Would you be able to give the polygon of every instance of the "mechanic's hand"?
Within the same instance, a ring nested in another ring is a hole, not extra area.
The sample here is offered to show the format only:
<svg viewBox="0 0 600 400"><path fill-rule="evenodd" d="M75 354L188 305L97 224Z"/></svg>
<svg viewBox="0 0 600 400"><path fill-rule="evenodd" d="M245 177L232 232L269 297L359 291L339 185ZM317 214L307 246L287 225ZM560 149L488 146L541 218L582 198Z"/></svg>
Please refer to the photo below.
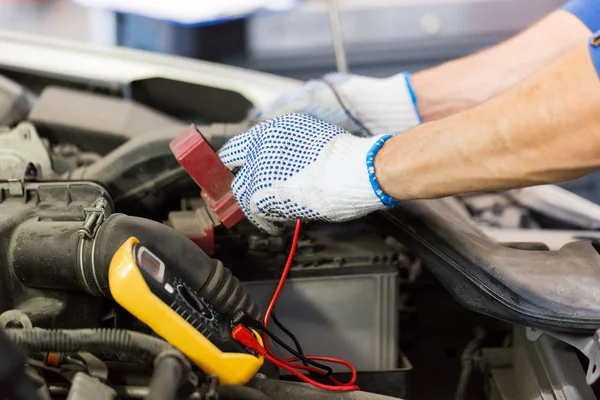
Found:
<svg viewBox="0 0 600 400"><path fill-rule="evenodd" d="M265 120L288 113L303 113L328 122L341 127L360 136L371 136L404 131L419 124L420 118L416 104L416 98L411 88L408 74L402 73L388 78L382 79L346 74L335 73L327 75L320 79L309 81L299 88L289 93L285 94L273 103L261 109L254 111L251 117L258 121Z"/></svg>
<svg viewBox="0 0 600 400"><path fill-rule="evenodd" d="M222 161L230 168L241 167L232 184L233 194L248 218L261 229L271 234L278 234L285 224L299 218L303 220L344 221L360 217L378 209L395 205L394 201L381 190L376 180L374 166L374 158L377 151L391 135L369 138L359 138L340 128L303 114L289 114L260 123L249 131L231 139L219 152Z"/></svg>

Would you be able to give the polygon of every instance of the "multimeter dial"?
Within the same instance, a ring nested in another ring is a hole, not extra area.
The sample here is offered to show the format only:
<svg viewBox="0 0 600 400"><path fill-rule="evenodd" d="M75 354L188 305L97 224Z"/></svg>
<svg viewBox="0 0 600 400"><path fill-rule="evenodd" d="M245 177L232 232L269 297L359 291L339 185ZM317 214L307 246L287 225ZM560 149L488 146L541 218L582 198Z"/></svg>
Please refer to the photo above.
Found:
<svg viewBox="0 0 600 400"><path fill-rule="evenodd" d="M191 325L208 338L215 334L220 335L221 329L221 325L227 322L225 317L219 314L208 304L201 297L197 296L191 288L178 278L173 280L174 293L170 298L171 302L167 304Z"/></svg>
<svg viewBox="0 0 600 400"><path fill-rule="evenodd" d="M182 297L187 304L204 318L211 321L215 319L215 315L208 305L201 299L191 290L186 286L181 284L176 287L177 294Z"/></svg>

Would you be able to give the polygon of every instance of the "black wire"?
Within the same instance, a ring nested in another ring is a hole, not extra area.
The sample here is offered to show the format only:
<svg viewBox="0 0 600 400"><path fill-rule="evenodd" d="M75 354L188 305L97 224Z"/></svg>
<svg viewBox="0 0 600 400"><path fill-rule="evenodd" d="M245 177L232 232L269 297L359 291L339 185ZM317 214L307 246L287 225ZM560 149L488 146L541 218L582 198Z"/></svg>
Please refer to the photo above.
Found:
<svg viewBox="0 0 600 400"><path fill-rule="evenodd" d="M251 317L244 312L240 312L232 317L232 324L242 324L249 328L253 328L257 330L261 331L267 335L284 349L297 358L305 365L311 365L322 370L327 373L317 375L323 377L330 377L333 373L332 369L328 366L308 358L303 354L302 349L297 341L297 340L291 332L285 328L284 329L289 332L290 336L295 339L295 343L300 351L297 351L282 340L260 322Z"/></svg>
<svg viewBox="0 0 600 400"><path fill-rule="evenodd" d="M296 348L296 351L300 354L304 356L304 352L298 340L293 333L282 324L279 320L274 312L270 315L275 325L292 340Z"/></svg>
<svg viewBox="0 0 600 400"><path fill-rule="evenodd" d="M343 109L346 114L359 128L363 130L363 136L370 137L374 136L370 130L361 122L351 114L351 113L342 100L340 96L334 86L328 81L324 77L319 79L326 84L330 89Z"/></svg>
<svg viewBox="0 0 600 400"><path fill-rule="evenodd" d="M267 328L263 326L261 329L265 333L278 344L291 354L300 360L303 361L304 365L308 364L320 369L326 371L326 374L319 374L319 376L326 377L330 377L333 373L331 367L310 359L299 353L289 346L289 345L279 338L271 331Z"/></svg>

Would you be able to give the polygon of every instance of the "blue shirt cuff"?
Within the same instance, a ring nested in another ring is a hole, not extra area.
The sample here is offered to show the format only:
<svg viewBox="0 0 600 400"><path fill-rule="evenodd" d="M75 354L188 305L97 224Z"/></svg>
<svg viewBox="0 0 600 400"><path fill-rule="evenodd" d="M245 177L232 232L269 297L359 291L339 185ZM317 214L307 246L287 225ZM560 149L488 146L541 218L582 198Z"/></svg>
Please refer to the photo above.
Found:
<svg viewBox="0 0 600 400"><path fill-rule="evenodd" d="M573 14L578 18L593 32L600 30L600 0L571 0L561 8Z"/></svg>
<svg viewBox="0 0 600 400"><path fill-rule="evenodd" d="M589 46L590 54L592 61L597 73L600 78L600 31L597 31L590 37L589 42Z"/></svg>

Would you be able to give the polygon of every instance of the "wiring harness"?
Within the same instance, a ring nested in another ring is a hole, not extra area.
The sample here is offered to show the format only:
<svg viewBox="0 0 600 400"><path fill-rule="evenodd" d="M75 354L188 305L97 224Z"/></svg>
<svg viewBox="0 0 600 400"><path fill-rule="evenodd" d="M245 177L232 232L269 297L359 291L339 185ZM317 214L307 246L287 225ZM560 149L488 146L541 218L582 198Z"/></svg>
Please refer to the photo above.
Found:
<svg viewBox="0 0 600 400"><path fill-rule="evenodd" d="M357 377L357 372L353 365L347 361L330 357L316 356L305 356L296 338L286 329L281 329L292 339L297 349L293 349L267 328L275 305L284 285L290 270L297 246L300 234L301 220L297 219L293 239L289 255L278 284L271 299L270 303L264 315L262 323L248 316L242 312L235 315L233 321L236 325L232 332L232 337L247 348L264 357L273 364L291 373L303 381L321 389L333 391L350 391L360 389L355 384ZM339 364L346 366L351 371L351 379L345 383L336 380L332 375L332 369L320 362ZM269 337L295 357L283 360L276 356L269 346ZM322 377L327 377L333 384L323 384L306 375L302 371ZM250 329L261 332L264 345L260 344L257 338ZM277 325L282 326L279 322L275 321Z"/></svg>

